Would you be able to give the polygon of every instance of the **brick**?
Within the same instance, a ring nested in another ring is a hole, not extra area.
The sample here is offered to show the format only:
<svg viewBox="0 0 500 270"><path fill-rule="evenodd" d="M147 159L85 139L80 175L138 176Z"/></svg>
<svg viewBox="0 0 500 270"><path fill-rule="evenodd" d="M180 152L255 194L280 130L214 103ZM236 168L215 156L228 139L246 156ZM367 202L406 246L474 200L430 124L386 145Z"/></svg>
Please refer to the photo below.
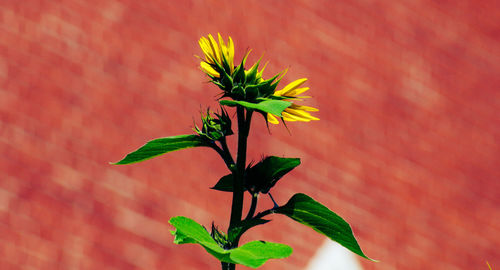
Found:
<svg viewBox="0 0 500 270"><path fill-rule="evenodd" d="M500 120L496 112L498 108L499 34L496 26L500 8L494 1L384 3L380 1L365 2L291 1L265 4L222 1L218 4L189 1L178 3L151 3L132 1L91 1L69 0L55 4L49 1L2 1L0 15L0 182L1 269L219 269L218 264L199 247L172 245L167 220L174 215L189 215L207 227L212 221L226 229L229 210L218 206L228 204L231 196L207 189L228 171L210 149L190 149L131 166L108 165L152 138L191 133L193 118L197 121L201 103L216 107L216 91L199 70L197 40L202 35L219 31L235 38L237 59L252 47L249 64L265 53L263 60L270 60L266 75L290 68L282 83L307 76L312 98L303 103L320 108L321 121L308 124L289 123L289 133L282 125L270 127L270 135L260 116L254 118L248 160L259 160L263 154L301 157L303 164L279 182L274 197L283 203L295 192L305 192L329 206L350 222L365 252L381 263L362 262L364 269L475 269L485 261L498 266L498 210L498 140ZM324 238L282 217L276 217L268 227L254 228L245 239L266 239L290 244L296 250L291 258L268 262L262 269L303 269ZM273 205L263 195L258 209L263 210ZM230 145L235 147L236 139L230 138Z"/></svg>

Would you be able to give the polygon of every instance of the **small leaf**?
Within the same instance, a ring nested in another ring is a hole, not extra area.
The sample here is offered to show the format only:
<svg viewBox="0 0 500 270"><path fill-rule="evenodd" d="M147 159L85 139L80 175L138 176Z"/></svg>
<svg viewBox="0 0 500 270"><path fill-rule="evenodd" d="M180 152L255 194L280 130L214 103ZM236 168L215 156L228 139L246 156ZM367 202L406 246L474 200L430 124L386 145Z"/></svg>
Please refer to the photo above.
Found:
<svg viewBox="0 0 500 270"><path fill-rule="evenodd" d="M281 100L265 99L261 99L263 100L257 103L253 103L245 101L227 100L220 100L219 102L221 105L232 106L240 105L247 108L247 109L258 110L266 113L270 113L277 116L281 117L281 113L293 103L287 101Z"/></svg>
<svg viewBox="0 0 500 270"><path fill-rule="evenodd" d="M300 164L300 158L284 158L273 156L269 156L264 159L252 167L246 169L247 176L244 189L249 190L253 193L261 192L266 194L282 177ZM229 174L222 177L211 189L227 192L233 192L233 174Z"/></svg>
<svg viewBox="0 0 500 270"><path fill-rule="evenodd" d="M197 135L181 135L169 137L156 139L148 142L144 145L135 151L130 153L124 158L117 162L112 164L116 165L129 164L138 162L142 161L170 152L187 148L204 146L208 146L207 142L202 138Z"/></svg>
<svg viewBox="0 0 500 270"><path fill-rule="evenodd" d="M219 246L211 237L207 230L202 226L193 220L182 216L170 218L169 223L173 225L176 229L173 233L175 237L174 243L179 244L195 243L201 245L208 253L212 255L220 261L235 264L241 264L249 267L256 268L262 266L268 259L287 258L292 252L292 248L286 245L282 244L260 241L252 241L234 249L226 250Z"/></svg>
<svg viewBox="0 0 500 270"><path fill-rule="evenodd" d="M285 205L276 209L275 212L288 216L298 222L308 226L322 234L337 242L351 251L367 259L372 260L363 253L354 236L350 226L346 221L326 207L305 194L297 193Z"/></svg>
<svg viewBox="0 0 500 270"><path fill-rule="evenodd" d="M292 170L300 164L300 158L284 158L273 156L269 156L264 159L258 163L248 170L248 176L247 183L250 190L257 192L267 193L276 183L280 179L286 174Z"/></svg>
<svg viewBox="0 0 500 270"><path fill-rule="evenodd" d="M233 176L232 174L228 174L228 175L223 176L216 184L215 186L211 187L211 189L217 190L225 192L232 192L233 190Z"/></svg>

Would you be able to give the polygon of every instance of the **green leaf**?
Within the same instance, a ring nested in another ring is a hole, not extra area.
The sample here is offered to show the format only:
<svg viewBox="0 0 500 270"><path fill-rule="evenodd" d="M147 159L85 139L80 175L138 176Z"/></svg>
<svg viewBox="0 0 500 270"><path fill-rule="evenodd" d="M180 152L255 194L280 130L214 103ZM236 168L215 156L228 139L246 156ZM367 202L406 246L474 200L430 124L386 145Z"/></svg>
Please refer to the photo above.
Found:
<svg viewBox="0 0 500 270"><path fill-rule="evenodd" d="M116 165L129 164L138 162L142 161L170 152L187 148L204 146L208 146L208 143L202 138L197 135L181 135L170 137L155 139L146 143L146 144L135 151L130 153L124 158L117 162L112 164Z"/></svg>
<svg viewBox="0 0 500 270"><path fill-rule="evenodd" d="M276 183L280 179L286 174L299 165L300 165L300 158L284 158L273 156L268 156L248 170L247 188L256 192L267 193Z"/></svg>
<svg viewBox="0 0 500 270"><path fill-rule="evenodd" d="M245 190L249 190L254 193L258 192L267 193L282 177L300 164L300 158L284 158L273 156L269 156L264 159L252 167L246 169L247 177L245 184ZM227 192L233 192L233 177L231 173L221 178L212 189Z"/></svg>
<svg viewBox="0 0 500 270"><path fill-rule="evenodd" d="M238 238L249 229L256 226L269 222L271 220L259 219L251 219L247 220L243 220L238 224L229 230L228 235L229 241L232 242L237 238Z"/></svg>
<svg viewBox="0 0 500 270"><path fill-rule="evenodd" d="M230 250L230 256L231 260L243 265L253 268L257 268L261 266L269 259L277 259L286 258L291 255L293 249L289 246L284 244L268 242L264 241L251 241L235 249Z"/></svg>
<svg viewBox="0 0 500 270"><path fill-rule="evenodd" d="M261 99L261 101L257 103L253 103L245 101L227 100L220 100L219 102L221 105L232 106L240 105L249 109L263 111L261 112L269 113L281 117L281 113L293 103L287 101L281 100L265 99Z"/></svg>
<svg viewBox="0 0 500 270"><path fill-rule="evenodd" d="M337 242L351 251L367 259L372 260L363 253L354 236L350 226L346 221L326 207L305 194L297 193L285 205L280 207L275 210L275 213L279 213L287 216L298 222L310 227L320 233Z"/></svg>
<svg viewBox="0 0 500 270"><path fill-rule="evenodd" d="M225 250L216 243L205 228L193 220L182 216L170 218L169 223L173 225L177 230L171 233L175 236L174 244L186 244L191 243L200 244L208 253L212 255L220 261L235 264L241 264L249 267L256 268L262 266L268 259L287 258L292 252L292 248L286 245L282 244L260 241L252 241L234 249Z"/></svg>
<svg viewBox="0 0 500 270"><path fill-rule="evenodd" d="M217 190L225 192L232 192L233 190L233 176L232 174L228 174L228 175L223 176L216 184L215 186L211 187L211 189Z"/></svg>

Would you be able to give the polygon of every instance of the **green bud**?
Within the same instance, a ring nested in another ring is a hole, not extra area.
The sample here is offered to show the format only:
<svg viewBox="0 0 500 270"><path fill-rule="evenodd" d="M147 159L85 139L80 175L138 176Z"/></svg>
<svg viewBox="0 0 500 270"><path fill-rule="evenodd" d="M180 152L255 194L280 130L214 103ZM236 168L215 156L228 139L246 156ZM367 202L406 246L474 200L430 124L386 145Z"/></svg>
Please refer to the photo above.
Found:
<svg viewBox="0 0 500 270"><path fill-rule="evenodd" d="M213 141L217 141L226 136L234 134L231 128L231 120L229 116L225 110L222 107L220 113L211 113L208 108L206 114L201 116L202 125L201 129L195 126L194 130L201 136Z"/></svg>
<svg viewBox="0 0 500 270"><path fill-rule="evenodd" d="M228 236L223 232L219 231L217 227L215 226L213 222L212 221L211 236L219 246L226 250L231 248L232 245L228 239Z"/></svg>

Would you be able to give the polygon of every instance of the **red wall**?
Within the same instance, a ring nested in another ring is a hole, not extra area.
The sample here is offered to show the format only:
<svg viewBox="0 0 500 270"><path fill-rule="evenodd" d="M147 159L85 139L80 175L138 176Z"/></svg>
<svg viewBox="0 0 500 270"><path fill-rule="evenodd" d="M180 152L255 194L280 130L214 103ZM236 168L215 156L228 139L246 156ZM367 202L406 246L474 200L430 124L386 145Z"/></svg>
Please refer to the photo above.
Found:
<svg viewBox="0 0 500 270"><path fill-rule="evenodd" d="M152 138L189 133L201 107L217 104L213 101L218 92L198 68L198 37L218 32L234 37L238 61L248 47L253 49L251 63L264 53L263 59L270 61L266 76L290 67L284 82L308 76L313 98L307 104L320 108L320 122L289 124L290 135L282 125L271 127L271 136L259 117L252 124L250 157L255 160L266 154L303 158L301 166L280 182L273 196L282 204L295 192L306 192L348 220L368 256L381 260L378 264L363 260L364 269L486 269L486 260L496 269L500 267L500 208L500 115L500 27L500 6L497 1L252 1L122 1L71 0L61 1L1 0L0 11L0 269L219 269L219 264L196 245L174 246L167 219L176 215L186 215L208 226L212 220L225 229L230 211L220 205L229 205L230 195L208 190L226 170L216 154L207 149L191 149L127 167L108 165ZM290 244L295 249L290 259L270 261L261 269L303 269L324 238L282 217L275 217L272 224L251 230L243 241L262 239ZM268 198L262 197L261 210L271 205Z"/></svg>

